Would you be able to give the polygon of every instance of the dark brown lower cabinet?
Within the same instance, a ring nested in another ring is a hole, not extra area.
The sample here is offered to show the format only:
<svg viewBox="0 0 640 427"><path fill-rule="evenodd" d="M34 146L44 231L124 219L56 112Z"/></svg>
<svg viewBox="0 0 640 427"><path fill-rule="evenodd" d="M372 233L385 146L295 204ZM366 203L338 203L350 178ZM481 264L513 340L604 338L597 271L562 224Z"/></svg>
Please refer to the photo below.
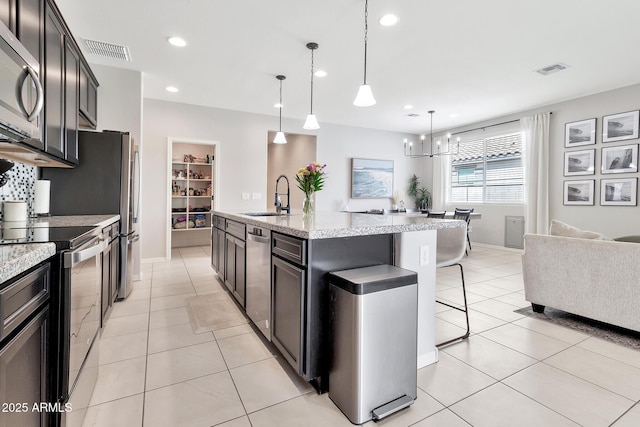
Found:
<svg viewBox="0 0 640 427"><path fill-rule="evenodd" d="M305 298L306 278L305 269L283 260L273 255L271 268L272 274L272 341L286 359L296 370L298 374L303 375L303 324L305 317Z"/></svg>
<svg viewBox="0 0 640 427"><path fill-rule="evenodd" d="M17 334L0 348L0 413L0 427L29 426L47 426L49 421L49 411L39 405L48 401L48 365L47 360L48 350L47 345L49 314L48 306L43 306L35 317L28 322Z"/></svg>

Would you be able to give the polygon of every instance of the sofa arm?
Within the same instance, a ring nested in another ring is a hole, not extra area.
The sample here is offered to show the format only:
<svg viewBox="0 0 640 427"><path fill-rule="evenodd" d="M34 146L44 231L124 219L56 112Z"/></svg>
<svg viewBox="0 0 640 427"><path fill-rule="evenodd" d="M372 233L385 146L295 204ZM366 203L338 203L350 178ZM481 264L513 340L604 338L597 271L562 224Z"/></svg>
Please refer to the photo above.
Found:
<svg viewBox="0 0 640 427"><path fill-rule="evenodd" d="M523 272L525 299L532 303L552 307L571 313L631 329L640 331L640 244L529 234L525 234L524 239Z"/></svg>

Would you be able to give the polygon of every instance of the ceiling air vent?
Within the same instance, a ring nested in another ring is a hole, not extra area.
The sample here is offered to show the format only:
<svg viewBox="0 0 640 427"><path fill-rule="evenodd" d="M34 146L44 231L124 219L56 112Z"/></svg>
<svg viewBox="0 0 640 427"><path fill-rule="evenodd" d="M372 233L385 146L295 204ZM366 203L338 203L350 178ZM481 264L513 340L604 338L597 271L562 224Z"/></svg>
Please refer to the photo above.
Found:
<svg viewBox="0 0 640 427"><path fill-rule="evenodd" d="M419 114L413 113L408 113L410 114L406 114L405 116L410 117L419 117Z"/></svg>
<svg viewBox="0 0 640 427"><path fill-rule="evenodd" d="M128 47L105 42L87 39L84 39L85 45L90 53L105 58L114 59L131 62L131 56Z"/></svg>
<svg viewBox="0 0 640 427"><path fill-rule="evenodd" d="M559 71L565 70L568 66L564 64L560 63L556 63L542 68L534 71L540 74L545 76Z"/></svg>

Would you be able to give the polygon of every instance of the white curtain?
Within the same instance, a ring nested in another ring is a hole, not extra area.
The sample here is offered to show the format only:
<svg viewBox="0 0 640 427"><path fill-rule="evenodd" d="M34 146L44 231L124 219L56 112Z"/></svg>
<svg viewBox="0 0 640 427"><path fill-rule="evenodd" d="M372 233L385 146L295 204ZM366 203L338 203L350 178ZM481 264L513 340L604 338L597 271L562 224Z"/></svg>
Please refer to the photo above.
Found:
<svg viewBox="0 0 640 427"><path fill-rule="evenodd" d="M450 162L451 156L447 155L441 155L432 157L433 173L432 181L433 185L432 198L432 209L435 211L444 211L445 207L447 192L449 187L450 175Z"/></svg>
<svg viewBox="0 0 640 427"><path fill-rule="evenodd" d="M520 120L524 138L525 162L525 195L526 199L525 210L525 233L548 234L549 220L549 134L550 112L525 117Z"/></svg>

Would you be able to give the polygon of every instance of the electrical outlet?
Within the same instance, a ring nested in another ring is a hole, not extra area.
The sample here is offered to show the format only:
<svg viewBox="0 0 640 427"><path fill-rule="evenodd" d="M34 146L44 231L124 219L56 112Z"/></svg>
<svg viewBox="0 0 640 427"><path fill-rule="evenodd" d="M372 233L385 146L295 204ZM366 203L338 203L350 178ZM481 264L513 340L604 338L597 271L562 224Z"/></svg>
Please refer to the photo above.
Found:
<svg viewBox="0 0 640 427"><path fill-rule="evenodd" d="M425 266L429 265L429 254L430 256L429 246L420 246L419 262L419 266Z"/></svg>
<svg viewBox="0 0 640 427"><path fill-rule="evenodd" d="M250 193L242 193L241 198L242 196L242 200L246 201L250 200Z"/></svg>
<svg viewBox="0 0 640 427"><path fill-rule="evenodd" d="M254 193L256 192L252 193L252 200L261 200L261 193Z"/></svg>

